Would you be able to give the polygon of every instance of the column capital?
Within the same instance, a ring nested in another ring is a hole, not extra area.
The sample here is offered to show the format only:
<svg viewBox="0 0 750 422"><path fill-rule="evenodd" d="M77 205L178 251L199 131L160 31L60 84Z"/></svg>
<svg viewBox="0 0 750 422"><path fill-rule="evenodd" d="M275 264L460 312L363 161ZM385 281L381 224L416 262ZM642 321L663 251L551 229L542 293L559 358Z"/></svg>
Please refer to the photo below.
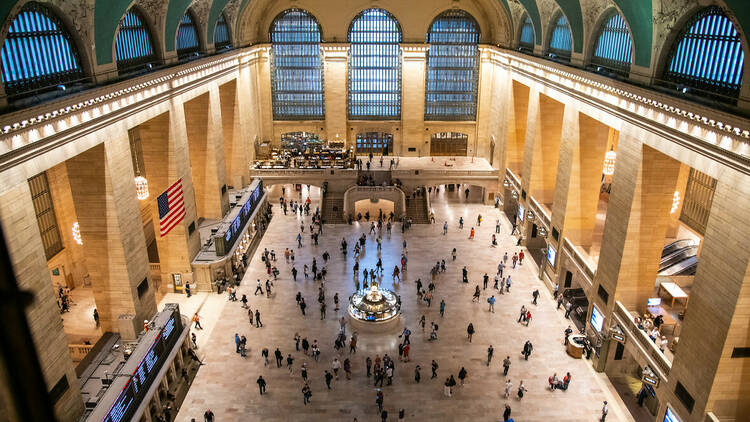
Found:
<svg viewBox="0 0 750 422"><path fill-rule="evenodd" d="M429 46L425 44L412 44L402 43L401 45L403 60L406 61L424 61L426 57L426 54L429 49Z"/></svg>

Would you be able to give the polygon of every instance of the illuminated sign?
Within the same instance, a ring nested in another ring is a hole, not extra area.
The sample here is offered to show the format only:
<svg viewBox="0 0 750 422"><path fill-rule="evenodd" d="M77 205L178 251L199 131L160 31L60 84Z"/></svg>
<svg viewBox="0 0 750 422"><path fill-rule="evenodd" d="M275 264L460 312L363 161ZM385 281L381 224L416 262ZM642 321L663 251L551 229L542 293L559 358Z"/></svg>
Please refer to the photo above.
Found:
<svg viewBox="0 0 750 422"><path fill-rule="evenodd" d="M621 343L625 343L626 339L626 338L623 334L619 333L612 332L611 334L611 338Z"/></svg>
<svg viewBox="0 0 750 422"><path fill-rule="evenodd" d="M550 265L554 267L555 266L556 254L556 249L550 245L548 245L547 250L547 259Z"/></svg>
<svg viewBox="0 0 750 422"><path fill-rule="evenodd" d="M641 379L644 383L651 385L655 387L658 387L659 381L659 377L652 375L648 374L644 374Z"/></svg>
<svg viewBox="0 0 750 422"><path fill-rule="evenodd" d="M216 237L216 252L218 256L224 256L229 252L236 241L241 235L241 229L247 222L259 203L262 196L263 186L262 180L259 182L228 228L223 237Z"/></svg>
<svg viewBox="0 0 750 422"><path fill-rule="evenodd" d="M595 305L592 308L592 312L590 320L591 326L595 328L599 332L603 331L602 330L605 317L604 316Z"/></svg>
<svg viewBox="0 0 750 422"><path fill-rule="evenodd" d="M517 216L520 221L517 223L519 224L523 223L525 213L525 209L523 205L519 203L518 206L518 214Z"/></svg>
<svg viewBox="0 0 750 422"><path fill-rule="evenodd" d="M183 331L179 311L175 310L144 356L139 363L129 380L103 420L103 422L118 422L130 420L135 410L143 399L145 395L165 361L167 356L179 336L173 334Z"/></svg>
<svg viewBox="0 0 750 422"><path fill-rule="evenodd" d="M666 412L665 413L664 422L681 422L681 420L668 405Z"/></svg>

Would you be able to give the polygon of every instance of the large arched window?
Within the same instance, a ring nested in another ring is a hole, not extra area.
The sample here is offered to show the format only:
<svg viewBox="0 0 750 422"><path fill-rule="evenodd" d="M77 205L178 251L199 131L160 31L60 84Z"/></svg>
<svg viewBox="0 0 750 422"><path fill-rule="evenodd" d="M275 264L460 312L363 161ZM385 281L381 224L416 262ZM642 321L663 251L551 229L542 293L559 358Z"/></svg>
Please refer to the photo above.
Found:
<svg viewBox="0 0 750 422"><path fill-rule="evenodd" d="M123 71L134 70L143 66L147 66L156 59L150 32L143 18L137 9L131 8L125 15L120 23L116 41L116 57L118 70Z"/></svg>
<svg viewBox="0 0 750 422"><path fill-rule="evenodd" d="M214 47L217 51L224 48L231 48L231 42L229 34L229 29L223 12L219 17L216 24L214 32Z"/></svg>
<svg viewBox="0 0 750 422"><path fill-rule="evenodd" d="M624 75L628 75L632 58L632 43L629 29L625 20L620 14L615 12L609 18L605 20L598 37L592 59L592 64L596 66L600 66Z"/></svg>
<svg viewBox="0 0 750 422"><path fill-rule="evenodd" d="M6 94L10 96L56 86L78 80L84 77L79 57L74 44L62 23L48 8L33 2L25 5L12 22L0 53L2 60L2 77Z"/></svg>
<svg viewBox="0 0 750 422"><path fill-rule="evenodd" d="M200 52L200 46L197 27L191 13L187 11L180 20L180 23L177 30L177 39L176 41L178 57L182 59Z"/></svg>
<svg viewBox="0 0 750 422"><path fill-rule="evenodd" d="M474 18L463 10L450 10L439 15L433 22L427 35L429 46L425 95L425 120L476 120L478 73L478 54L479 28Z"/></svg>
<svg viewBox="0 0 750 422"><path fill-rule="evenodd" d="M534 47L534 43L535 37L533 25L531 19L528 15L525 15L521 28L519 42L519 48L523 51L529 52L533 52Z"/></svg>
<svg viewBox="0 0 750 422"><path fill-rule="evenodd" d="M664 78L678 86L696 88L705 95L713 93L735 98L740 94L744 57L740 36L732 22L718 6L711 6L700 11L686 24L673 46Z"/></svg>
<svg viewBox="0 0 750 422"><path fill-rule="evenodd" d="M366 9L353 19L348 32L348 40L351 44L349 59L348 115L350 119L399 119L401 106L401 67L400 44L402 35L399 23L389 12L381 9Z"/></svg>
<svg viewBox="0 0 750 422"><path fill-rule="evenodd" d="M320 27L315 18L306 11L298 9L290 9L281 13L272 23L270 33L272 45L272 105L274 120L317 120L324 119L324 97L323 70L320 43L322 39Z"/></svg>
<svg viewBox="0 0 750 422"><path fill-rule="evenodd" d="M549 52L561 59L569 61L571 56L572 42L571 32L569 24L565 16L562 12L558 12L558 17L553 21L555 22L551 32L549 47Z"/></svg>

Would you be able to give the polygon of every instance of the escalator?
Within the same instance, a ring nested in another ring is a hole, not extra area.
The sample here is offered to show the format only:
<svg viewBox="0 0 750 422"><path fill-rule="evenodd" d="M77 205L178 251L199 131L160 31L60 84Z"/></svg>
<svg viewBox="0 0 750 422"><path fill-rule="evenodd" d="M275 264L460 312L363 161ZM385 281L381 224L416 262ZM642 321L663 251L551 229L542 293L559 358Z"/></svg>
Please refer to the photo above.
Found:
<svg viewBox="0 0 750 422"><path fill-rule="evenodd" d="M699 247L693 239L682 239L671 243L663 248L658 273L661 276L683 276L694 275L696 271L698 263L697 251Z"/></svg>
<svg viewBox="0 0 750 422"><path fill-rule="evenodd" d="M682 239L671 243L663 248L662 255L662 259L669 255L681 249L691 246L696 246L696 242L691 239Z"/></svg>
<svg viewBox="0 0 750 422"><path fill-rule="evenodd" d="M678 263L691 257L696 256L698 250L698 246L687 246L676 251L668 255L662 257L659 268L659 273Z"/></svg>
<svg viewBox="0 0 750 422"><path fill-rule="evenodd" d="M697 269L698 261L698 257L694 255L678 262L659 272L659 276L684 276L695 275Z"/></svg>

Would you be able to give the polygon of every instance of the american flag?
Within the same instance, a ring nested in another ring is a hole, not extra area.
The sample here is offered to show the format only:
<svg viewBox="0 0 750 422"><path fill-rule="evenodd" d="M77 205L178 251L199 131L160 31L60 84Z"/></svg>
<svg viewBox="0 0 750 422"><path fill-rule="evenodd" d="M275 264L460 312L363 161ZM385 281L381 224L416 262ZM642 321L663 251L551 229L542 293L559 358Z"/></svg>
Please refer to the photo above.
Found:
<svg viewBox="0 0 750 422"><path fill-rule="evenodd" d="M164 238L176 225L182 221L185 215L185 209L184 205L182 184L180 178L163 193L157 199L157 203L160 221L160 236Z"/></svg>

